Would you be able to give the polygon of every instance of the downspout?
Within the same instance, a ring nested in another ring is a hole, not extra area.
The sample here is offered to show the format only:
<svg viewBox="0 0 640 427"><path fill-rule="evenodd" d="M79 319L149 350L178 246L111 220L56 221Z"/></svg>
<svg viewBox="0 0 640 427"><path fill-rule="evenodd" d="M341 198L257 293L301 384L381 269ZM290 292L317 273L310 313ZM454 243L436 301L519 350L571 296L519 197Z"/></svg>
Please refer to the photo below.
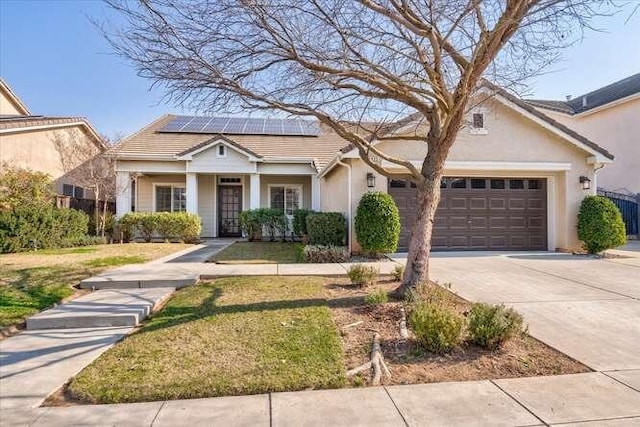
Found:
<svg viewBox="0 0 640 427"><path fill-rule="evenodd" d="M343 163L341 157L338 157L336 163L337 164L344 167L348 169L348 193L347 191L348 205L347 212L346 212L348 228L347 233L347 245L349 254L353 253L352 252L352 238L351 240L352 224L351 220L352 216L352 169L350 164Z"/></svg>
<svg viewBox="0 0 640 427"><path fill-rule="evenodd" d="M593 173L594 180L595 194L599 194L596 192L598 191L597 182L597 172L601 169L605 167L607 165L604 163L602 163L598 165L594 169L594 175Z"/></svg>

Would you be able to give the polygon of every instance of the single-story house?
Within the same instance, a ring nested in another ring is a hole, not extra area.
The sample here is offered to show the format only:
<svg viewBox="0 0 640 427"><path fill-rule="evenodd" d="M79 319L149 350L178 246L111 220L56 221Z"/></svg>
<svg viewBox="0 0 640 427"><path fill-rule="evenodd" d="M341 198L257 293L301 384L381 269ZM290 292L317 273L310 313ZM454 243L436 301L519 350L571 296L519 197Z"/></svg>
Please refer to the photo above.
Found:
<svg viewBox="0 0 640 427"><path fill-rule="evenodd" d="M311 121L272 119L204 117L165 115L126 139L119 148L117 171L118 188L124 189L117 198L117 215L132 211L186 211L196 213L203 219L203 237L241 236L237 218L241 210L262 207L280 208L289 216L296 208L344 212L350 225L349 244L352 250L357 251L353 220L361 196L369 190L384 191L392 195L399 207L402 223L400 251L407 246L416 190L411 183L400 179L389 179L376 173L359 158L357 152L327 127ZM595 194L597 183L596 171L613 161L613 156L600 146L517 98L500 91L469 113L470 125L462 129L446 163L445 178L442 183L442 200L436 216L433 249L454 250L542 250L573 249L579 247L576 226L579 204L586 194ZM379 142L384 151L419 164L427 151L424 144L404 139ZM420 124L407 120L393 131L398 135L408 135Z"/></svg>

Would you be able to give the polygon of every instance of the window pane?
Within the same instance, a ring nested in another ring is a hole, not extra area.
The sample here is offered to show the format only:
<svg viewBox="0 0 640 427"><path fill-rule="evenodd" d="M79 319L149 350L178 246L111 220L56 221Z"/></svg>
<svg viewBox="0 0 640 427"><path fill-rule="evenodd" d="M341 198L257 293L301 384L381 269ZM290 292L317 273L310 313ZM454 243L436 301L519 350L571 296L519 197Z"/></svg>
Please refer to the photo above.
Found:
<svg viewBox="0 0 640 427"><path fill-rule="evenodd" d="M83 199L84 197L84 189L81 187L75 187L74 190L74 197L77 198Z"/></svg>
<svg viewBox="0 0 640 427"><path fill-rule="evenodd" d="M462 189L466 188L466 179L464 178L451 178L450 181L450 188L453 188Z"/></svg>
<svg viewBox="0 0 640 427"><path fill-rule="evenodd" d="M270 187L270 204L271 208L284 210L284 187Z"/></svg>
<svg viewBox="0 0 640 427"><path fill-rule="evenodd" d="M509 181L509 187L511 190L515 190L524 189L524 180L518 179L513 179Z"/></svg>
<svg viewBox="0 0 640 427"><path fill-rule="evenodd" d="M473 127L476 128L480 129L484 128L484 117L482 113L474 113L473 116Z"/></svg>
<svg viewBox="0 0 640 427"><path fill-rule="evenodd" d="M393 188L405 188L406 186L406 180L392 179L390 181L390 187Z"/></svg>
<svg viewBox="0 0 640 427"><path fill-rule="evenodd" d="M484 179L471 179L471 188L474 189L485 189L486 187L486 180Z"/></svg>
<svg viewBox="0 0 640 427"><path fill-rule="evenodd" d="M528 179L528 189L541 189L542 187L542 185L541 180L534 180L530 179L529 181Z"/></svg>
<svg viewBox="0 0 640 427"><path fill-rule="evenodd" d="M173 187L173 212L179 212L186 211L186 192L185 188Z"/></svg>
<svg viewBox="0 0 640 427"><path fill-rule="evenodd" d="M447 182L446 178L443 178L441 179L440 188L447 188Z"/></svg>
<svg viewBox="0 0 640 427"><path fill-rule="evenodd" d="M68 196L73 196L73 186L69 184L63 184L63 195Z"/></svg>
<svg viewBox="0 0 640 427"><path fill-rule="evenodd" d="M505 180L503 179L491 179L490 181L490 185L491 189L505 189Z"/></svg>
<svg viewBox="0 0 640 427"><path fill-rule="evenodd" d="M293 215L293 210L299 209L300 199L300 188L286 188L286 204L285 215Z"/></svg>
<svg viewBox="0 0 640 427"><path fill-rule="evenodd" d="M171 187L162 187L158 186L156 189L156 212L171 212Z"/></svg>

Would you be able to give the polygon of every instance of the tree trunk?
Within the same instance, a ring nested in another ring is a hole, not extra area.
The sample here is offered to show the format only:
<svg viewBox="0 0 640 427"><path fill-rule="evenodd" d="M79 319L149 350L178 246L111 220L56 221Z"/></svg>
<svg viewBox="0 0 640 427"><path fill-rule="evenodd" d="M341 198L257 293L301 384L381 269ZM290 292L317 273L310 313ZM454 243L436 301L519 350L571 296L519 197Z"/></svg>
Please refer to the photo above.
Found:
<svg viewBox="0 0 640 427"><path fill-rule="evenodd" d="M403 294L419 285L428 281L429 261L433 224L435 214L440 198L440 184L442 173L436 174L438 175L427 178L423 185L418 186L416 198L416 215L411 234L406 266L402 284L398 290Z"/></svg>
<svg viewBox="0 0 640 427"><path fill-rule="evenodd" d="M100 236L100 217L99 196L99 190L96 188L94 188L94 199L95 203L94 208L95 232L95 236Z"/></svg>

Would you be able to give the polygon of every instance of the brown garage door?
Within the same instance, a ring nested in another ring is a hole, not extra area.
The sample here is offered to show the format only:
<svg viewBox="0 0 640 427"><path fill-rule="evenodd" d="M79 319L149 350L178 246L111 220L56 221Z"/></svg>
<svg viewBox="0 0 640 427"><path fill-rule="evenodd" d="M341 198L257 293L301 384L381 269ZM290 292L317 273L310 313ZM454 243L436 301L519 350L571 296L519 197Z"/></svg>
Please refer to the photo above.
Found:
<svg viewBox="0 0 640 427"><path fill-rule="evenodd" d="M547 233L546 180L538 178L499 178L453 177L444 179L441 185L442 197L436 214L432 244L433 249L440 250L547 250ZM410 229L415 217L416 192L415 185L403 180L389 180L389 190L399 208L402 226L399 247L399 251L406 251L410 236Z"/></svg>

